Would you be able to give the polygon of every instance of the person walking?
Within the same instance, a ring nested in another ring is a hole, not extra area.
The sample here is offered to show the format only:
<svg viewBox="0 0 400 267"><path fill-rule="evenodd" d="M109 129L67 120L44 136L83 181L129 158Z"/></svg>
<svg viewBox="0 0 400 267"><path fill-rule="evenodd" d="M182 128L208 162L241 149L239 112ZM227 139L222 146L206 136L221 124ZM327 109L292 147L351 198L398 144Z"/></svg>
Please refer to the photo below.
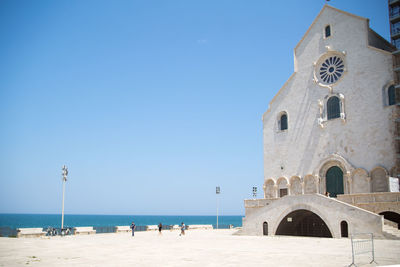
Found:
<svg viewBox="0 0 400 267"><path fill-rule="evenodd" d="M181 231L180 236L183 235L185 235L185 225L182 221L181 226Z"/></svg>
<svg viewBox="0 0 400 267"><path fill-rule="evenodd" d="M130 227L132 230L132 238L134 235L134 233L136 226L134 222L133 221Z"/></svg>
<svg viewBox="0 0 400 267"><path fill-rule="evenodd" d="M160 222L158 226L159 231L159 235L163 234L162 233L162 223Z"/></svg>

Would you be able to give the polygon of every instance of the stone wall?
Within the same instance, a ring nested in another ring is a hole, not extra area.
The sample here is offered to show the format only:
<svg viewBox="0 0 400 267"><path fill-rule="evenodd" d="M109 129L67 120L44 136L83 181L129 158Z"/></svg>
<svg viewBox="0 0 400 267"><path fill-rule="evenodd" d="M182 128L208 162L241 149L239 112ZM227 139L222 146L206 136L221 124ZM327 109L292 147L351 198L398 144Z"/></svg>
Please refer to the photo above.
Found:
<svg viewBox="0 0 400 267"><path fill-rule="evenodd" d="M243 221L243 226L242 230L244 235L263 235L263 223L268 222L268 235L275 235L277 229L283 218L291 212L297 210L304 209L312 212L319 216L327 225L333 237L337 238L341 238L340 223L345 220L348 225L349 234L354 233L374 233L374 237L383 237L382 227L383 223L383 218L376 214L356 207L337 200L333 198L329 198L319 194L312 194L308 195L286 196L282 198L273 200L245 200L246 210L246 215Z"/></svg>

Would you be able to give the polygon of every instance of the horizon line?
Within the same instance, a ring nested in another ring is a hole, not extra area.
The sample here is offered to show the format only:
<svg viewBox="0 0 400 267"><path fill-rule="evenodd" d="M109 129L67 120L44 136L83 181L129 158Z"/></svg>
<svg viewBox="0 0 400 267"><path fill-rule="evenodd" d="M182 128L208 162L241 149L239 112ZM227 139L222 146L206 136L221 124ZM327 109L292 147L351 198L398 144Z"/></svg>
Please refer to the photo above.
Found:
<svg viewBox="0 0 400 267"><path fill-rule="evenodd" d="M178 215L154 214L148 215L150 214L91 214L71 213L65 213L64 216L67 215L92 215L111 216L215 216L216 218L217 214L197 215L190 214L186 215ZM6 213L0 212L0 214L4 214L23 215L60 215L61 217L61 213ZM225 215L217 215L219 216L217 217L228 216L244 216L243 214L241 215L233 214L235 215L230 214L230 215L223 214Z"/></svg>

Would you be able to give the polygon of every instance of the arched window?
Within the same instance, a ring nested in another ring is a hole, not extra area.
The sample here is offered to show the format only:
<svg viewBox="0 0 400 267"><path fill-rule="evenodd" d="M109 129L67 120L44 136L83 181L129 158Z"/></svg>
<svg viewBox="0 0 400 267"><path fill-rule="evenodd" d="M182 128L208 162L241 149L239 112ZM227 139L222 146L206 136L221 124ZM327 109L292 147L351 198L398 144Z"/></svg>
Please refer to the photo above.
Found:
<svg viewBox="0 0 400 267"><path fill-rule="evenodd" d="M346 221L342 221L340 225L341 227L341 237L348 237L348 225Z"/></svg>
<svg viewBox="0 0 400 267"><path fill-rule="evenodd" d="M392 105L396 104L395 89L394 85L392 85L388 88L387 92L388 96L388 105Z"/></svg>
<svg viewBox="0 0 400 267"><path fill-rule="evenodd" d="M345 108L344 102L345 98L343 94L337 93L335 94L330 94L325 96L323 100L319 100L320 112L320 118L318 118L318 123L322 129L323 127L324 129L324 123L330 120L334 119L339 118L343 121L347 120L346 119Z"/></svg>
<svg viewBox="0 0 400 267"><path fill-rule="evenodd" d="M280 126L280 130L283 131L288 129L288 120L287 115L288 114L284 113L280 116L279 124Z"/></svg>
<svg viewBox="0 0 400 267"><path fill-rule="evenodd" d="M328 120L338 118L340 118L340 112L341 114L340 107L340 100L338 97L334 96L333 96L329 98L327 102L327 118Z"/></svg>
<svg viewBox="0 0 400 267"><path fill-rule="evenodd" d="M268 224L269 223L265 222L263 224L263 235L268 235Z"/></svg>
<svg viewBox="0 0 400 267"><path fill-rule="evenodd" d="M325 28L325 38L332 36L331 35L331 30L330 25L327 25Z"/></svg>

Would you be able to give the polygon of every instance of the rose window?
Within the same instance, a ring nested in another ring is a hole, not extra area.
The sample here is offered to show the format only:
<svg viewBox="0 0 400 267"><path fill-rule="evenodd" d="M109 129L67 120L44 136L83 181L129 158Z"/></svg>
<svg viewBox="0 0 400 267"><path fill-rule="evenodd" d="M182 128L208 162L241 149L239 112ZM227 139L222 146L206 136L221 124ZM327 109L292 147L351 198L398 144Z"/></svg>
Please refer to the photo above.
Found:
<svg viewBox="0 0 400 267"><path fill-rule="evenodd" d="M344 71L344 61L340 57L335 55L336 56L330 56L320 63L318 73L319 78L318 80L323 83L326 84L332 84L338 81L341 76L343 75Z"/></svg>

